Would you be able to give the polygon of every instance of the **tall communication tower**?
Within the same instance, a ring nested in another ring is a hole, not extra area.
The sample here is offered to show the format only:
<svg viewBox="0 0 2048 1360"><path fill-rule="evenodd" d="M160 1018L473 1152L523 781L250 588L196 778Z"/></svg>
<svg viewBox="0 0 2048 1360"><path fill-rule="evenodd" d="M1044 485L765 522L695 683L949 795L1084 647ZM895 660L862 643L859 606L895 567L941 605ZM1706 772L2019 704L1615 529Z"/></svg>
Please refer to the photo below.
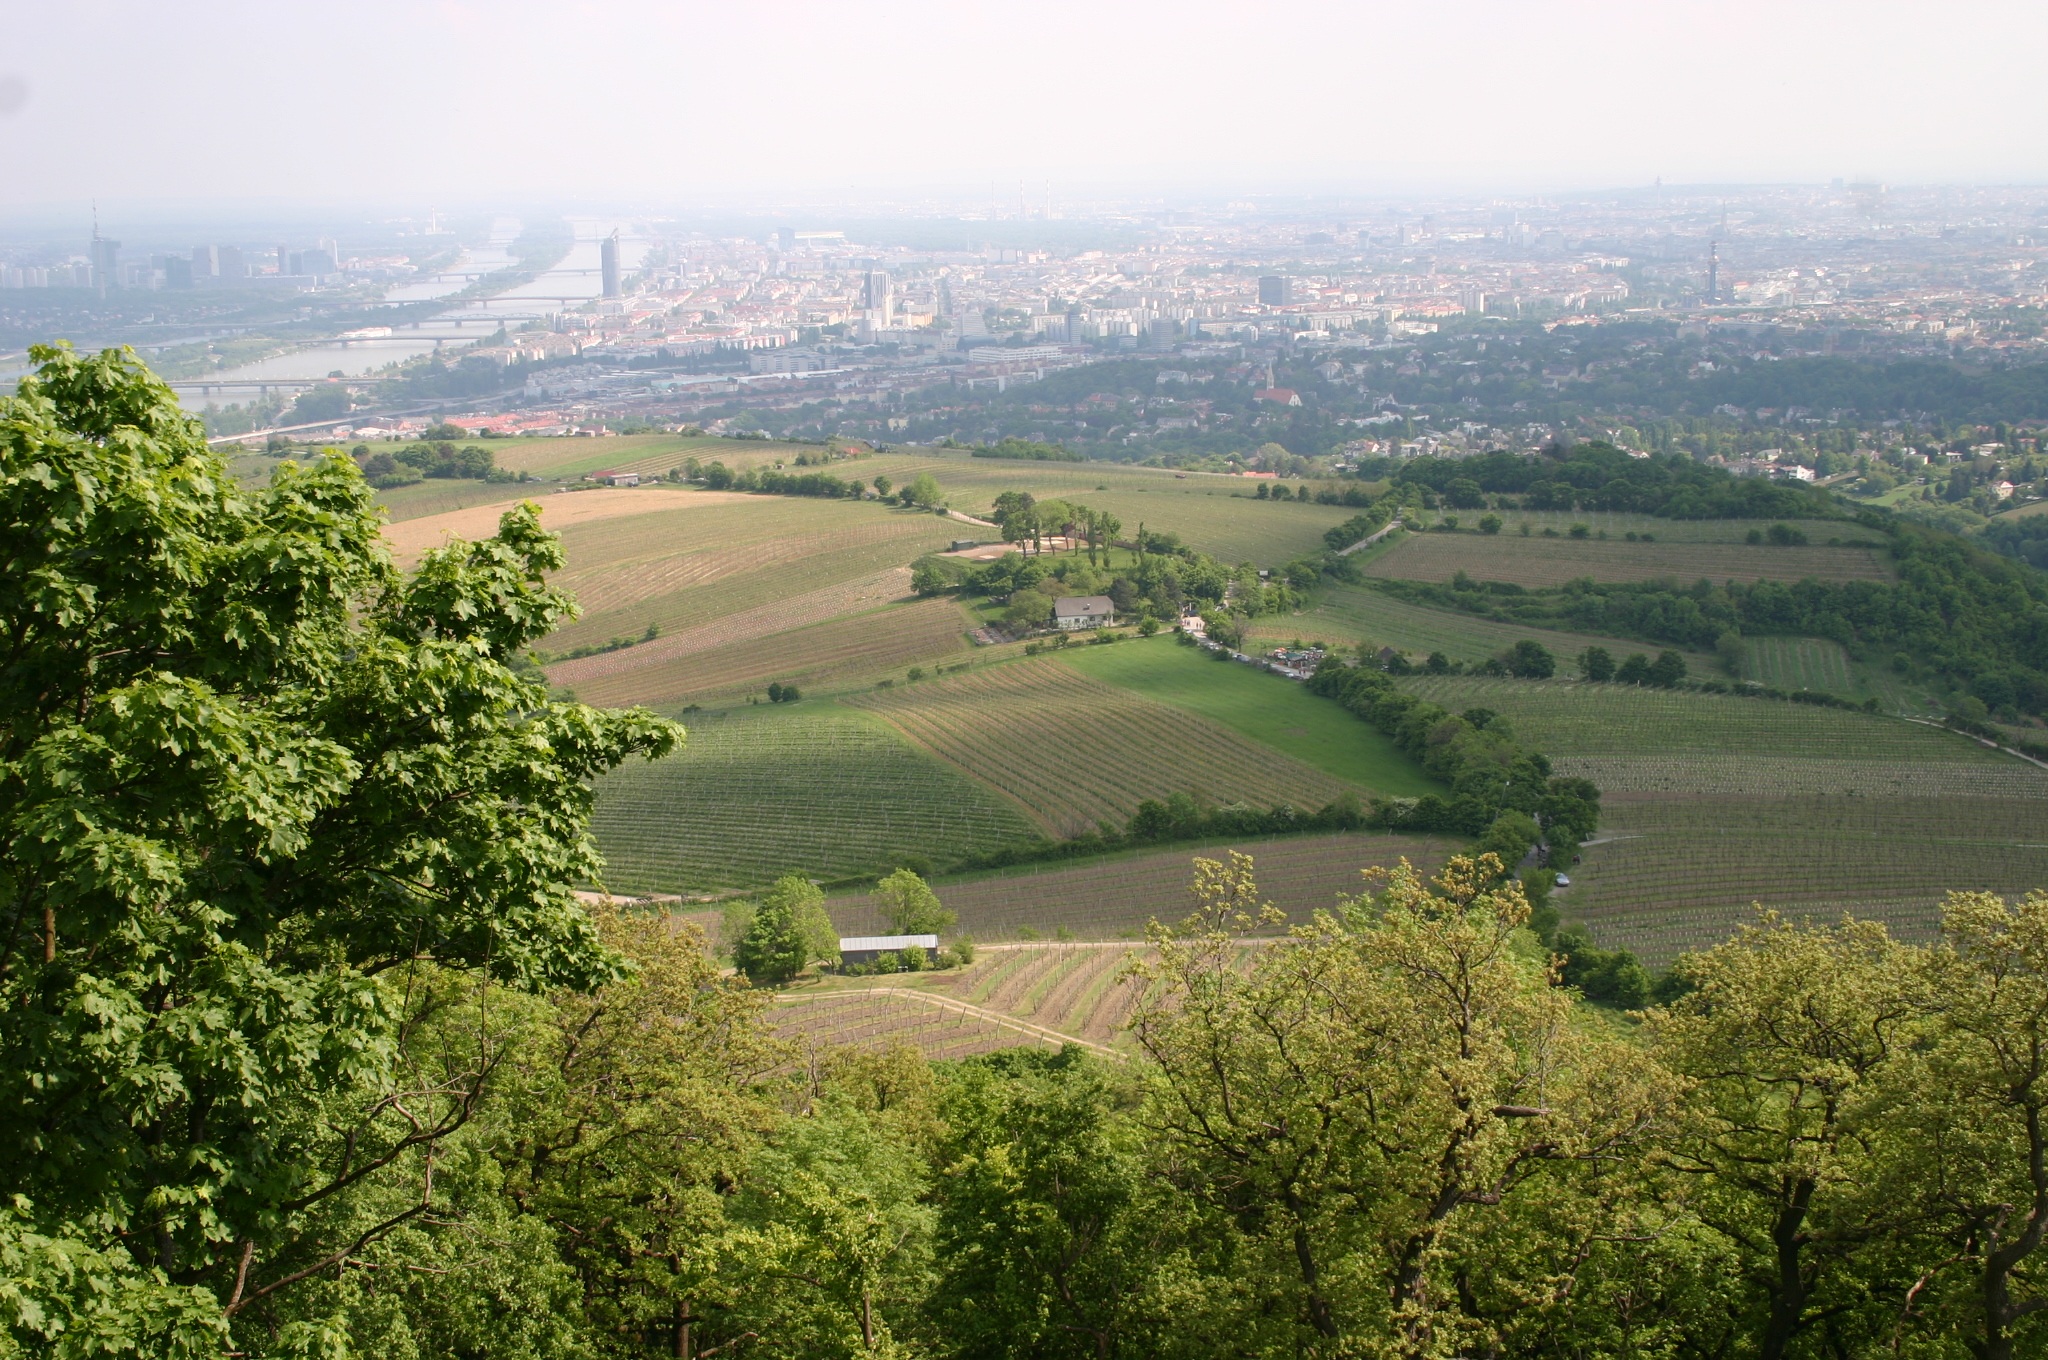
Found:
<svg viewBox="0 0 2048 1360"><path fill-rule="evenodd" d="M1710 305L1718 304L1718 240L1710 241L1709 274L1707 300Z"/></svg>

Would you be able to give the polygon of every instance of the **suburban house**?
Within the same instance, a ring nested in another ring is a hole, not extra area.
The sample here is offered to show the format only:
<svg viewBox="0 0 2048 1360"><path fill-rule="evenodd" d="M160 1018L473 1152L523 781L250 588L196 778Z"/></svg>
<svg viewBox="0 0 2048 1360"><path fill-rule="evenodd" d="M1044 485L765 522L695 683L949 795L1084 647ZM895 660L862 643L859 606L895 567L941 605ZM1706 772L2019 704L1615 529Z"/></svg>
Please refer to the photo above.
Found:
<svg viewBox="0 0 2048 1360"><path fill-rule="evenodd" d="M1114 605L1108 596L1088 596L1084 597L1057 597L1054 602L1054 623L1061 631L1101 627L1114 623Z"/></svg>
<svg viewBox="0 0 2048 1360"><path fill-rule="evenodd" d="M939 941L935 933L876 937L843 937L838 941L841 964L870 964L884 954L900 954L904 948L921 948L925 951L928 962L936 959Z"/></svg>
<svg viewBox="0 0 2048 1360"><path fill-rule="evenodd" d="M585 475L585 479L597 482L603 485L618 487L628 487L637 486L640 482L640 475L634 472L614 471L600 471Z"/></svg>

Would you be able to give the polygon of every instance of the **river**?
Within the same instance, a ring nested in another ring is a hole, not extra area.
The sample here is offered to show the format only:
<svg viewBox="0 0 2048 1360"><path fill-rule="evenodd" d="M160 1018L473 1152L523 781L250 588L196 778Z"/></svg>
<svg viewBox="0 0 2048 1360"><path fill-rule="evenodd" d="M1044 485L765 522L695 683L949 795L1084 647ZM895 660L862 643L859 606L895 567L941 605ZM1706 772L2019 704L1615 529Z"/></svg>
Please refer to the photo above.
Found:
<svg viewBox="0 0 2048 1360"><path fill-rule="evenodd" d="M601 294L601 242L618 224L608 217L569 218L575 241L563 260L531 281L488 299L466 300L433 317L394 328L391 336L326 342L212 374L221 380L319 378L338 371L345 376L364 376L435 350L470 344L499 329L578 307ZM409 282L386 293L386 302L421 301L459 291L476 278L515 263L508 249L522 229L519 221L502 217L495 222L488 243L467 250L456 265L433 276ZM630 273L651 243L621 233L624 270ZM183 401L192 409L246 399L242 394L186 394Z"/></svg>

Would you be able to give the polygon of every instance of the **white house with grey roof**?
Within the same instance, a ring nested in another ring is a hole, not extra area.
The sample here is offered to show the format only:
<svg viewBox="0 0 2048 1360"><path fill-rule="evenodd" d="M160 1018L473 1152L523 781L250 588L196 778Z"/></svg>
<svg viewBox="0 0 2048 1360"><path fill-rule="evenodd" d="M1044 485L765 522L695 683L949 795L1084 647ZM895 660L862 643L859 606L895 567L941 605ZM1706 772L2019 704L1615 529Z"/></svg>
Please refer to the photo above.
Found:
<svg viewBox="0 0 2048 1360"><path fill-rule="evenodd" d="M900 954L904 948L922 948L928 960L935 960L940 942L936 934L916 934L873 937L842 937L839 941L839 951L842 964L868 964L885 954Z"/></svg>
<svg viewBox="0 0 2048 1360"><path fill-rule="evenodd" d="M1054 602L1053 618L1056 627L1062 630L1090 629L1111 625L1114 621L1114 608L1112 600L1106 596L1087 596L1083 597L1057 597Z"/></svg>

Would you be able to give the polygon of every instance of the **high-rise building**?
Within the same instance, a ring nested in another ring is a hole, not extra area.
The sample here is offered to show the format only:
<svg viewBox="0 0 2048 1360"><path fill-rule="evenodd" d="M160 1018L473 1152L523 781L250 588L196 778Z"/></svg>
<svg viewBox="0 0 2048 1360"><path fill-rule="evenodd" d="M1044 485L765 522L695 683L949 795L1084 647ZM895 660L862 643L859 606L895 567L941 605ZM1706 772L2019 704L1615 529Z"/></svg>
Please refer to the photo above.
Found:
<svg viewBox="0 0 2048 1360"><path fill-rule="evenodd" d="M290 253L287 245L281 244L276 247L276 274L280 276L290 275L295 272L291 265Z"/></svg>
<svg viewBox="0 0 2048 1360"><path fill-rule="evenodd" d="M91 260L94 273L94 285L102 291L109 285L119 285L119 254L121 242L99 236L96 230L91 246Z"/></svg>
<svg viewBox="0 0 2048 1360"><path fill-rule="evenodd" d="M283 271L295 276L323 277L337 272L337 264L332 253L324 248L290 253L287 261L289 268Z"/></svg>
<svg viewBox="0 0 2048 1360"><path fill-rule="evenodd" d="M601 242L601 262L602 296L606 298L616 298L622 296L622 285L619 254L620 240L617 230Z"/></svg>
<svg viewBox="0 0 2048 1360"><path fill-rule="evenodd" d="M171 288L188 289L193 286L194 270L193 261L181 255L166 255L161 262L165 277L165 285Z"/></svg>
<svg viewBox="0 0 2048 1360"><path fill-rule="evenodd" d="M1288 305L1294 300L1292 279L1280 276L1265 276L1260 278L1258 288L1259 303L1264 306L1277 306Z"/></svg>
<svg viewBox="0 0 2048 1360"><path fill-rule="evenodd" d="M238 246L221 246L215 248L216 277L237 279L247 277L247 269Z"/></svg>
<svg viewBox="0 0 2048 1360"><path fill-rule="evenodd" d="M886 327L893 318L893 299L892 280L886 271L876 269L865 272L863 276L863 309L877 314L877 321Z"/></svg>
<svg viewBox="0 0 2048 1360"><path fill-rule="evenodd" d="M220 273L219 247L210 245L195 246L191 254L190 271L193 279L218 277Z"/></svg>

